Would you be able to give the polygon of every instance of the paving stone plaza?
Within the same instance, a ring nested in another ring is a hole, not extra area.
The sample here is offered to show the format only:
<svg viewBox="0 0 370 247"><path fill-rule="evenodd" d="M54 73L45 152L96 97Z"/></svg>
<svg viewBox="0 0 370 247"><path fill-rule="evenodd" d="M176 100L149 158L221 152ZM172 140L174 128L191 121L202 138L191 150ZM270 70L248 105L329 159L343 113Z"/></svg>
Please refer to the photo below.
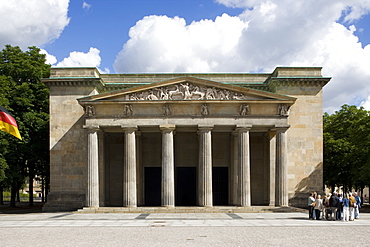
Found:
<svg viewBox="0 0 370 247"><path fill-rule="evenodd" d="M290 213L154 213L150 214L138 213L133 214L127 213L111 213L99 214L64 212L56 213L0 214L0 246L28 246L33 245L44 246L190 246L299 246L313 240L316 246L326 246L329 240L339 245L350 244L355 240L364 239L360 246L370 246L366 239L370 232L370 213L362 213L360 219L351 222L316 220L308 220L308 213L303 211Z"/></svg>

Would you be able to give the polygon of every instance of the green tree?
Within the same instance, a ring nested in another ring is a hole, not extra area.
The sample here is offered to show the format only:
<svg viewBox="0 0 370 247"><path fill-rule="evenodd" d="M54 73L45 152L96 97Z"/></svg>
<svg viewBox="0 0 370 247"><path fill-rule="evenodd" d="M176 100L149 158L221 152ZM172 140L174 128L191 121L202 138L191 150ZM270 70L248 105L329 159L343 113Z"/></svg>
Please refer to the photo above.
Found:
<svg viewBox="0 0 370 247"><path fill-rule="evenodd" d="M370 112L365 110L363 107L358 108L355 106L343 105L340 110L331 115L324 113L324 182L333 189L336 186L343 186L346 191L354 187L363 189L364 186L370 184L369 150L370 140Z"/></svg>
<svg viewBox="0 0 370 247"><path fill-rule="evenodd" d="M50 65L45 64L46 60L44 54L40 54L40 49L31 46L27 51L22 51L19 47L7 45L0 53L0 91L2 95L0 103L11 113L16 120L23 140L19 140L5 133L1 133L0 137L1 151L6 164L4 171L3 185L11 187L11 206L15 206L15 196L25 181L28 176L31 188L32 182L36 175L46 175L40 170L44 170L49 161L48 142L49 131L48 130L49 123L48 106L48 98L49 92L47 87L41 82L41 78L45 78L49 76L50 72ZM30 193L30 205L33 205L33 200L32 193Z"/></svg>

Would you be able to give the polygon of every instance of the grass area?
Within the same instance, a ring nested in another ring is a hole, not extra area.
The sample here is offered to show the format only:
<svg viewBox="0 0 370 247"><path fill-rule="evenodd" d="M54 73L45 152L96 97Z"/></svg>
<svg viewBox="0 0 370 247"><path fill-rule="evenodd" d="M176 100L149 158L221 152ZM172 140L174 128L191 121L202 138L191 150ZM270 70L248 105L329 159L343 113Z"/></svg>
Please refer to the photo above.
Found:
<svg viewBox="0 0 370 247"><path fill-rule="evenodd" d="M29 200L29 194L24 193L20 193L19 198L20 196L20 201L23 202L28 202ZM3 198L4 202L9 202L11 197L11 193L7 191L3 192ZM36 199L37 198L35 194L32 196ZM40 199L41 201L41 198Z"/></svg>

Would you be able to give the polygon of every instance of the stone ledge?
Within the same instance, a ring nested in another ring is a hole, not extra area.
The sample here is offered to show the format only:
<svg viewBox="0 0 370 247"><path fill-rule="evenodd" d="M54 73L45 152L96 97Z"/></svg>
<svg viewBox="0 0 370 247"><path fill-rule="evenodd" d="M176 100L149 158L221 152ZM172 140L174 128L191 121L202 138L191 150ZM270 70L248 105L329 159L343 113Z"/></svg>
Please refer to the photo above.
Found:
<svg viewBox="0 0 370 247"><path fill-rule="evenodd" d="M79 209L73 213L271 213L294 212L298 212L302 210L292 207L279 207L263 206L241 207L235 207L229 206L231 207L176 207L172 208L162 207L134 207L130 208L122 207L106 207L92 208L86 207Z"/></svg>

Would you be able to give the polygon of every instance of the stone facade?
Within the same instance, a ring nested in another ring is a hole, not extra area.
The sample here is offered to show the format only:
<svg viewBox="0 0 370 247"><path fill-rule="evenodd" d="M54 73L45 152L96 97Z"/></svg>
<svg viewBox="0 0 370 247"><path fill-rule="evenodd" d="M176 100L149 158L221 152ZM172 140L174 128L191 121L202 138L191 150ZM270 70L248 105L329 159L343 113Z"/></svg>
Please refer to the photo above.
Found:
<svg viewBox="0 0 370 247"><path fill-rule="evenodd" d="M277 67L273 73L255 74L225 74L219 73L197 74L100 74L96 68L52 68L50 78L43 79L50 89L50 163L51 183L48 201L44 207L44 211L73 210L84 207L94 208L108 206L126 207L149 206L162 206L166 207L187 206L212 207L216 205L247 207L255 205L280 206L302 206L306 204L307 192L323 190L322 172L323 152L322 87L331 80L321 75L321 68L303 68Z"/></svg>

